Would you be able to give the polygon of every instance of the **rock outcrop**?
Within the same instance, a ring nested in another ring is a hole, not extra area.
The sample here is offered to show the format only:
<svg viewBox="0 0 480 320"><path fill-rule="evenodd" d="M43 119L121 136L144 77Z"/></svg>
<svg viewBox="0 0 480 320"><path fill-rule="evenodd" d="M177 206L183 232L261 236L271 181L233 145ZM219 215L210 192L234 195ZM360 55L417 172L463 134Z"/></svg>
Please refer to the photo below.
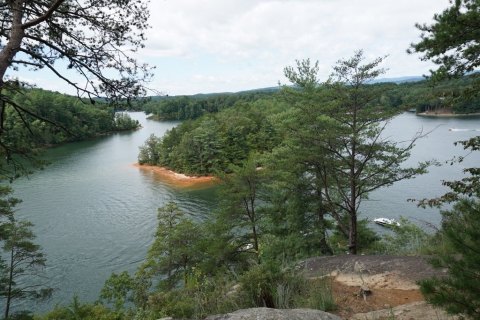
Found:
<svg viewBox="0 0 480 320"><path fill-rule="evenodd" d="M341 320L341 318L335 315L318 310L308 309L281 309L259 308L246 309L238 310L232 313L221 315L215 315L207 317L205 320L256 320L260 319L265 320Z"/></svg>

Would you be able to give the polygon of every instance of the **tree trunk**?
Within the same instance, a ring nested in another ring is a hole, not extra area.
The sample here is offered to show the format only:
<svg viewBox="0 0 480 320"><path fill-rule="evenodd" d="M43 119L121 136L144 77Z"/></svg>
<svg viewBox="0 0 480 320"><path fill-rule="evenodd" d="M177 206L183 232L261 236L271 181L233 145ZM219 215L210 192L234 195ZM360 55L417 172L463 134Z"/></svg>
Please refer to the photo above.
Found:
<svg viewBox="0 0 480 320"><path fill-rule="evenodd" d="M350 221L349 242L349 253L352 254L356 255L357 253L357 249L358 245L357 240L358 236L357 231L357 217L356 210L350 217Z"/></svg>
<svg viewBox="0 0 480 320"><path fill-rule="evenodd" d="M319 226L321 233L321 237L319 247L320 245L320 252L324 255L333 255L333 251L327 242L326 228L325 217L324 219L325 213L321 212L319 212L318 218L319 222Z"/></svg>
<svg viewBox="0 0 480 320"><path fill-rule="evenodd" d="M5 74L13 59L16 54L19 50L23 39L25 34L22 26L23 6L23 0L15 0L10 3L12 14L12 23L10 35L7 43L4 48L0 52L0 88L3 87Z"/></svg>
<svg viewBox="0 0 480 320"><path fill-rule="evenodd" d="M250 202L251 208L251 212L252 232L254 243L254 247L256 254L258 262L260 262L259 253L259 246L258 235L256 226L255 205L254 203L255 199L251 197Z"/></svg>
<svg viewBox="0 0 480 320"><path fill-rule="evenodd" d="M9 279L7 293L5 310L4 319L7 320L9 316L9 311L12 298L12 290L13 278L14 254L14 250L13 245L10 254L10 262L9 275Z"/></svg>
<svg viewBox="0 0 480 320"><path fill-rule="evenodd" d="M318 209L318 228L320 229L321 237L319 243L320 248L320 252L324 255L333 255L333 251L327 242L325 215L328 214L324 208L323 201L323 197L321 189L321 186L316 185L316 192L319 200ZM317 178L319 174L317 171Z"/></svg>
<svg viewBox="0 0 480 320"><path fill-rule="evenodd" d="M349 239L349 254L357 254L357 197L356 199L357 191L357 177L356 162L355 162L357 154L357 115L358 107L357 96L355 99L353 107L352 132L352 141L350 161L350 177L349 175L350 183L350 197L348 205L349 209L350 222Z"/></svg>

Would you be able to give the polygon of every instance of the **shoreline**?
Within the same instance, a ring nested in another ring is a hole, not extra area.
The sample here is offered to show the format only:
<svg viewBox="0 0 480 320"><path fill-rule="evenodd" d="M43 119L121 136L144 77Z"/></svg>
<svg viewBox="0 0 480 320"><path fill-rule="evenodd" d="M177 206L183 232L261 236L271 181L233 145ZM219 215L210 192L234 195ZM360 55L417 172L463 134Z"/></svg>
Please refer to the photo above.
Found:
<svg viewBox="0 0 480 320"><path fill-rule="evenodd" d="M459 114L454 113L438 112L437 113L433 112L424 112L420 113L416 113L417 116L426 117L458 117L456 118L463 117L480 117L480 113Z"/></svg>
<svg viewBox="0 0 480 320"><path fill-rule="evenodd" d="M134 163L133 166L143 171L148 173L152 173L161 181L168 184L176 187L187 188L193 187L194 188L203 188L210 187L216 185L219 181L218 177L210 176L190 176L173 171L168 169L164 167L155 166L151 165L141 165L138 163Z"/></svg>

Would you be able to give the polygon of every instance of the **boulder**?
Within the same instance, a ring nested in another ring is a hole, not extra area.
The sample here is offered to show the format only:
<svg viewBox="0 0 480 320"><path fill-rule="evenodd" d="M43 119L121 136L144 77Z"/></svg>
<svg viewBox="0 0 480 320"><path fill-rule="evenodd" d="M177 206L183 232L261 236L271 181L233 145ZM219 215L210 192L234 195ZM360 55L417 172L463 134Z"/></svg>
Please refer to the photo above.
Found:
<svg viewBox="0 0 480 320"><path fill-rule="evenodd" d="M234 312L222 315L215 315L207 317L205 320L256 320L260 319L265 320L341 320L341 318L335 315L323 311L310 309L282 309L260 308L252 308L239 310Z"/></svg>

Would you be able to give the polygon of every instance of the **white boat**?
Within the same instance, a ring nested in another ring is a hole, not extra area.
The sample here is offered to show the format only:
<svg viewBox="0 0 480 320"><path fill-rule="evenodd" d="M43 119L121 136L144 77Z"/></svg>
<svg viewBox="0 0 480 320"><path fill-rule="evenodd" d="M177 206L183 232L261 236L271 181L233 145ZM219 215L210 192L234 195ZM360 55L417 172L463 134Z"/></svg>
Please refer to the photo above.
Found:
<svg viewBox="0 0 480 320"><path fill-rule="evenodd" d="M458 132L476 131L480 131L480 129L470 129L454 128L449 128L449 131Z"/></svg>
<svg viewBox="0 0 480 320"><path fill-rule="evenodd" d="M385 218L381 217L382 218L377 218L373 220L376 223L383 226L395 226L400 227L400 223L394 219Z"/></svg>

